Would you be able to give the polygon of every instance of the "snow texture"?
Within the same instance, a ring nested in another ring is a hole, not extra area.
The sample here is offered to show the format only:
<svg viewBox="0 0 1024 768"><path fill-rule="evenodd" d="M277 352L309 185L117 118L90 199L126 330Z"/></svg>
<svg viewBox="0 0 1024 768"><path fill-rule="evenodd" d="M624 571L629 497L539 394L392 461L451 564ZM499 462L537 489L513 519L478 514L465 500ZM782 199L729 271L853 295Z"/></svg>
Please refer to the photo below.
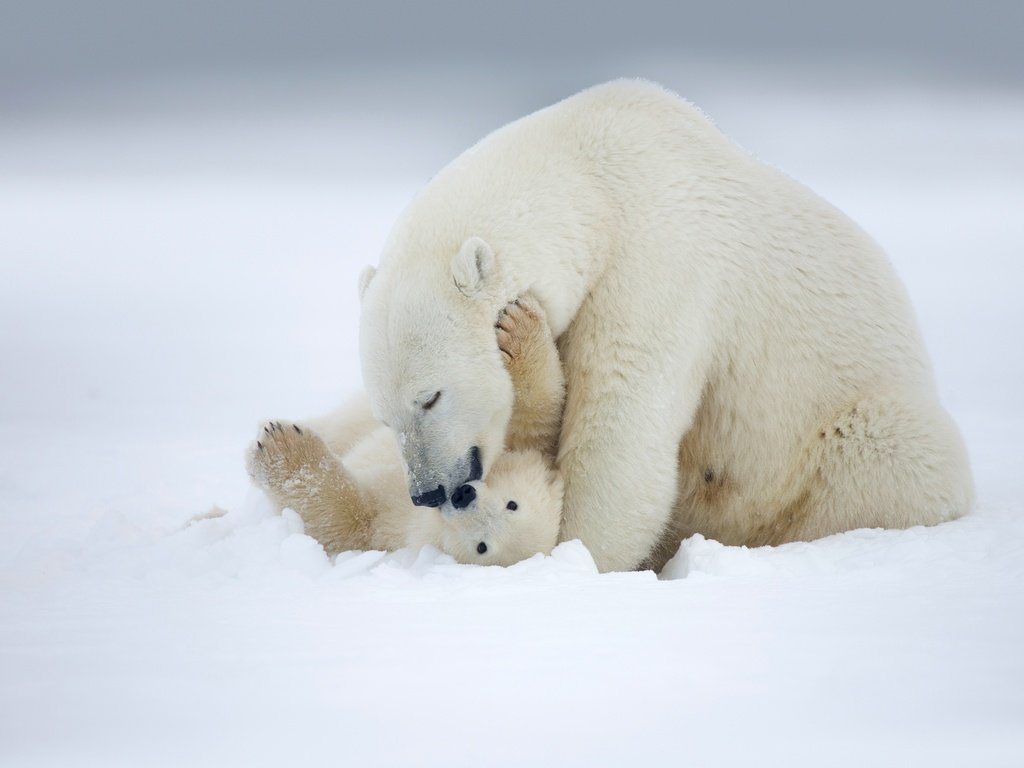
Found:
<svg viewBox="0 0 1024 768"><path fill-rule="evenodd" d="M729 548L696 535L661 573L598 574L586 549L576 541L507 569L461 566L436 550L348 553L329 559L290 510L279 516L247 482L241 456L262 417L299 418L326 410L360 386L356 347L358 271L375 259L395 215L425 179L487 124L515 116L487 104L466 124L397 106L358 119L318 91L285 101L183 110L154 97L121 111L26 116L0 123L0 714L0 765L83 765L508 765L1024 765L1024 473L1021 466L1024 209L1024 100L1020 93L911 87L834 94L810 85L782 89L725 81L694 95L728 134L846 210L886 247L916 306L944 399L967 438L978 485L978 511L956 523L904 531L860 530L818 541L761 549Z"/></svg>

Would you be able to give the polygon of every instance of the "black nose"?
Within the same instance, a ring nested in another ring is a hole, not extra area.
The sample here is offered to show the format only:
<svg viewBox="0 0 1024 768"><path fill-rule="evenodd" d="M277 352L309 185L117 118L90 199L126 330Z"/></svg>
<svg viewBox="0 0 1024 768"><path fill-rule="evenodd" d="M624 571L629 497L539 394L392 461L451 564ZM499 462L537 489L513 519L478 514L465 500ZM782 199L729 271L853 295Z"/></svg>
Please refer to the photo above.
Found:
<svg viewBox="0 0 1024 768"><path fill-rule="evenodd" d="M411 500L415 506L426 506L435 508L441 506L446 500L446 494L443 486L439 485L435 490L426 492L412 497Z"/></svg>
<svg viewBox="0 0 1024 768"><path fill-rule="evenodd" d="M466 484L457 489L452 495L451 502L456 509L462 509L468 506L476 499L476 492L473 486Z"/></svg>

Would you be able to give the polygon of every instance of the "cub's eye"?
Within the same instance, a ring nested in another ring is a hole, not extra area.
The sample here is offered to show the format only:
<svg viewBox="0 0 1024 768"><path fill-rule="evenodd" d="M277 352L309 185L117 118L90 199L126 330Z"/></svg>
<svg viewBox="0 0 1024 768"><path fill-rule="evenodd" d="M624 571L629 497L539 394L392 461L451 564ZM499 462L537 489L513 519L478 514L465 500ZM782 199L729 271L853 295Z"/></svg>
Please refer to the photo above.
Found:
<svg viewBox="0 0 1024 768"><path fill-rule="evenodd" d="M485 554L488 549L486 543L480 542L477 546L477 552L481 555Z"/></svg>
<svg viewBox="0 0 1024 768"><path fill-rule="evenodd" d="M440 396L440 391L436 391L431 398L422 405L423 410L430 410L437 402Z"/></svg>
<svg viewBox="0 0 1024 768"><path fill-rule="evenodd" d="M517 510L518 506L516 502L514 501L509 501L506 506L506 510L513 511Z"/></svg>

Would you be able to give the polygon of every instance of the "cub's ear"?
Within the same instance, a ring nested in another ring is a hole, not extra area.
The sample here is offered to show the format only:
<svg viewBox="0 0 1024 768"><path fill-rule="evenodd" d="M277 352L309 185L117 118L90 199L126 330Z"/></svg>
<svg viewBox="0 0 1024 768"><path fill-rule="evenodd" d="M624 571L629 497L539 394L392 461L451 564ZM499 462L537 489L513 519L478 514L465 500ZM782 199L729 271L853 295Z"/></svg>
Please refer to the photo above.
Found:
<svg viewBox="0 0 1024 768"><path fill-rule="evenodd" d="M494 252L486 242L478 237L471 237L464 242L457 255L453 259L451 267L455 284L462 294L468 297L473 297L482 289L487 279L493 271L495 259Z"/></svg>
<svg viewBox="0 0 1024 768"><path fill-rule="evenodd" d="M367 266L362 271L359 277L358 290L360 300L362 300L369 285L376 273L375 267L371 266Z"/></svg>

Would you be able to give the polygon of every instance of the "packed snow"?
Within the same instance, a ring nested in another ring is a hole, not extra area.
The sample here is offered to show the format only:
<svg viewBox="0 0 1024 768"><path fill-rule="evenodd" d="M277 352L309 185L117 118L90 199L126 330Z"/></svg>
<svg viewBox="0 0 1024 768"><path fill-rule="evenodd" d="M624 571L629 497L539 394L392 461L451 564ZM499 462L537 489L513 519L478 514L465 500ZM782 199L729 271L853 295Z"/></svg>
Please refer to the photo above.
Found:
<svg viewBox="0 0 1024 768"><path fill-rule="evenodd" d="M1024 478L1022 455L1024 184L1024 94L924 82L836 92L812 81L697 79L692 88L678 71L665 83L696 100L730 136L842 207L886 248L915 302L943 397L968 440L978 487L978 509L962 521L905 531L859 530L813 542L746 550L693 536L663 571L600 575L579 541L506 569L463 566L435 550L325 554L290 510L278 515L245 476L242 455L262 418L299 418L325 411L358 388L356 276L376 256L398 211L438 167L486 130L554 98L545 88L477 101L478 92L442 93L436 109L422 92L398 92L386 103L328 86L265 98L186 100L188 89L94 100L91 107L12 115L0 122L0 511L0 764L7 765L478 765L1023 765L1024 759Z"/></svg>

